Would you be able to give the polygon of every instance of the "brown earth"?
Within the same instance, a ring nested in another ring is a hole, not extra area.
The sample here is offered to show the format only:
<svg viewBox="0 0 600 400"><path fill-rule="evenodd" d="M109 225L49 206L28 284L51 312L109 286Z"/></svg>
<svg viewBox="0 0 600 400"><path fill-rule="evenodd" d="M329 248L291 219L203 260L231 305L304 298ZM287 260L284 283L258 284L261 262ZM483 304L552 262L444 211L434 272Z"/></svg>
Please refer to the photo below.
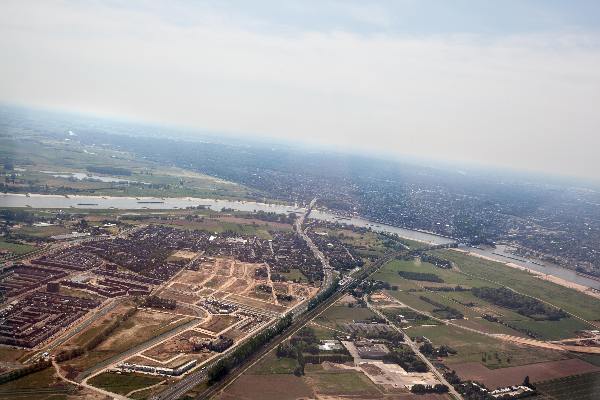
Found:
<svg viewBox="0 0 600 400"><path fill-rule="evenodd" d="M304 379L293 375L282 374L260 375L252 375L244 374L239 378L221 394L217 396L217 400L284 400L315 399L314 391L305 383Z"/></svg>
<svg viewBox="0 0 600 400"><path fill-rule="evenodd" d="M496 369L489 369L478 362L473 362L457 364L451 366L463 380L474 380L483 383L489 388L493 389L522 383L525 377L529 376L531 382L541 381L585 373L590 372L600 371L600 367L591 364L579 359L571 359L538 363L521 366Z"/></svg>

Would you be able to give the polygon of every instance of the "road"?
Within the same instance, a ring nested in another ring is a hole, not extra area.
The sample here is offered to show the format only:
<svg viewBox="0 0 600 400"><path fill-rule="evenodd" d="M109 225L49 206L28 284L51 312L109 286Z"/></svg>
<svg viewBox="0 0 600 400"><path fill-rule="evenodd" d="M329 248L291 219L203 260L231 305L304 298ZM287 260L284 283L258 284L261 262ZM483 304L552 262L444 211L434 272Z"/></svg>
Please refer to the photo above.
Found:
<svg viewBox="0 0 600 400"><path fill-rule="evenodd" d="M427 365L430 370L438 379L441 383L445 385L449 388L449 392L455 399L459 400L463 399L461 395L455 390L453 386L448 383L441 372L432 364L430 360L421 353L416 343L410 339L409 335L406 334L402 329L397 326L382 313L379 310L372 306L368 300L368 296L366 294L364 298L367 305L367 307L381 318L385 320L390 326L398 332L403 334L405 342L420 359Z"/></svg>
<svg viewBox="0 0 600 400"><path fill-rule="evenodd" d="M295 224L295 231L301 236L315 256L321 263L323 266L324 279L320 289L322 291L330 287L333 282L334 271L328 260L325 256L308 236L303 228L304 222L309 215L317 200L315 197L310 203L305 213L296 219Z"/></svg>

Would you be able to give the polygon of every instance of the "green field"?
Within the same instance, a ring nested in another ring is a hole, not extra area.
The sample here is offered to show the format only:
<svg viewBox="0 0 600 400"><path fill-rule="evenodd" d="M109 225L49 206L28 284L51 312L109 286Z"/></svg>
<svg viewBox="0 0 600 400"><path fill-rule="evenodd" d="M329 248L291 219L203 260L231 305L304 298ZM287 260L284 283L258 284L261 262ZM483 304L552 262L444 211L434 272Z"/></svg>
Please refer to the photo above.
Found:
<svg viewBox="0 0 600 400"><path fill-rule="evenodd" d="M522 365L546 361L563 359L567 356L563 353L528 347L519 346L487 336L472 332L452 326L438 325L439 326L413 327L405 331L412 337L425 335L434 345L439 346L445 344L456 350L458 354L449 356L445 361L450 364L468 362L481 362L489 368L499 368Z"/></svg>
<svg viewBox="0 0 600 400"><path fill-rule="evenodd" d="M34 246L23 244L17 243L13 243L2 241L0 239L0 250L4 250L8 251L17 255L21 255L26 254L36 249L36 247Z"/></svg>
<svg viewBox="0 0 600 400"><path fill-rule="evenodd" d="M334 305L314 320L317 323L339 330L344 330L343 324L347 323L351 323L354 321L364 320L375 316L375 314L367 308L351 307L353 308L343 305Z"/></svg>
<svg viewBox="0 0 600 400"><path fill-rule="evenodd" d="M367 376L361 373L353 371L344 372L334 371L323 371L311 372L307 373L307 377L314 383L315 391L320 394L324 395L341 396L347 395L355 397L366 396L377 396L382 394L374 383L373 384Z"/></svg>
<svg viewBox="0 0 600 400"><path fill-rule="evenodd" d="M536 297L549 302L567 311L589 320L600 320L600 300L582 294L572 289L567 288L554 283L536 278L533 274L515 268L509 267L501 263L485 260L454 251L445 250L435 251L437 255L456 263L460 269L466 273L488 279L500 285L504 285L522 293ZM491 286L487 282L484 286Z"/></svg>
<svg viewBox="0 0 600 400"><path fill-rule="evenodd" d="M67 395L74 392L76 388L69 384L65 384L56 377L54 368L49 367L45 369L25 376L16 380L5 383L0 385L0 399L31 399L35 400L50 399L54 400L67 399Z"/></svg>
<svg viewBox="0 0 600 400"><path fill-rule="evenodd" d="M422 311L429 312L443 319L444 315L434 312L435 306L424 301L419 297L424 296L446 306L454 308L464 314L466 320L456 320L458 324L491 333L504 333L514 335L522 335L525 330L533 331L539 339L552 340L573 337L576 330L589 329L590 325L578 319L569 317L558 321L537 321L514 311L491 303L475 296L469 291L457 292L425 291L423 287L437 285L429 282L417 282L400 277L397 271L403 271L435 274L444 280L444 284L459 285L465 288L474 287L494 287L506 285L525 294L531 294L576 314L591 317L600 317L600 301L584 295L573 290L539 279L528 273L497 263L451 251L435 251L436 255L449 259L459 267L460 271L438 268L431 264L415 260L394 260L385 265L374 277L398 286L398 291L389 291L390 295L409 306ZM500 324L487 321L480 317L484 314L495 315L516 329L512 329ZM572 299L572 303L567 305L562 297L564 293L567 298Z"/></svg>
<svg viewBox="0 0 600 400"><path fill-rule="evenodd" d="M303 282L307 282L308 280L304 274L298 269L292 269L288 272L280 273L284 276L289 280Z"/></svg>
<svg viewBox="0 0 600 400"><path fill-rule="evenodd" d="M125 395L131 391L144 388L158 383L162 381L163 378L146 375L129 373L116 374L118 373L103 373L88 380L88 383L92 385L114 393Z"/></svg>
<svg viewBox="0 0 600 400"><path fill-rule="evenodd" d="M139 157L131 153L95 146L82 145L75 140L67 141L54 140L29 132L20 132L10 144L0 149L0 159L12 161L16 167L22 168L26 171L14 171L17 176L16 183L10 185L11 191L39 193L68 194L88 194L107 196L131 196L184 197L243 199L257 198L243 186L184 169L161 165ZM150 185L135 184L129 185L87 180L80 180L64 177L56 177L40 171L53 171L64 175L72 172L87 173L87 167L108 167L127 169L132 175L116 177L133 181L146 183Z"/></svg>
<svg viewBox="0 0 600 400"><path fill-rule="evenodd" d="M294 371L299 364L296 359L284 357L278 358L272 350L260 363L259 363L248 372L254 374L293 374Z"/></svg>

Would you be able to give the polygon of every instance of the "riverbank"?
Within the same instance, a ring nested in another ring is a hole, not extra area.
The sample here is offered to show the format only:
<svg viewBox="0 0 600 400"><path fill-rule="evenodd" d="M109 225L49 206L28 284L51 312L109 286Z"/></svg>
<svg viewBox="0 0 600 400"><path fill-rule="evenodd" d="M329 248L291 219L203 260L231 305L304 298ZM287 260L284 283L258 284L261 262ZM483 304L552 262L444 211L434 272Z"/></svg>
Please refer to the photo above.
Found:
<svg viewBox="0 0 600 400"><path fill-rule="evenodd" d="M547 274L510 262L506 262L463 249L453 248L451 250L463 253L475 257L495 262L498 262L510 267L529 272L539 278L577 291L595 298L600 299L600 293L593 291L590 287L576 283L567 280L553 275Z"/></svg>

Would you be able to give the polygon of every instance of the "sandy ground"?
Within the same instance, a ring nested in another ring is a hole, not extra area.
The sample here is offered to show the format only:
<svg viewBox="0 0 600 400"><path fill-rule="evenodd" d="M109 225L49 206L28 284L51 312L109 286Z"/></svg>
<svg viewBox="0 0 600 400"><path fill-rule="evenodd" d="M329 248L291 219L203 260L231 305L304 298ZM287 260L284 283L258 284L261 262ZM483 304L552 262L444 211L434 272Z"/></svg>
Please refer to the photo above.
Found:
<svg viewBox="0 0 600 400"><path fill-rule="evenodd" d="M529 272L534 275L541 279L549 281L565 287L573 289L590 296L600 299L600 293L597 293L589 289L589 287L568 281L562 278L547 274L544 274L538 271L515 264L510 262L506 263L501 261L475 253L460 249L452 249L452 250L460 252L476 257L490 261L497 262L504 264L510 267L522 270Z"/></svg>

